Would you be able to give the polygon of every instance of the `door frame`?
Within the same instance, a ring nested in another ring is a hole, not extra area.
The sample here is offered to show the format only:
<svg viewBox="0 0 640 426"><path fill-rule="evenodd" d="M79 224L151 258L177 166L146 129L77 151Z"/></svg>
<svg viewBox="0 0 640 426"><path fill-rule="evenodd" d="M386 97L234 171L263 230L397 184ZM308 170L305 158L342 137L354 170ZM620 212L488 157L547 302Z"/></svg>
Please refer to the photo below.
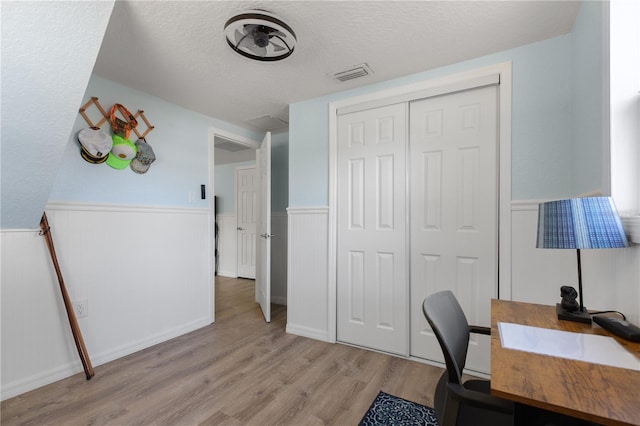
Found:
<svg viewBox="0 0 640 426"><path fill-rule="evenodd" d="M215 193L215 175L214 171L215 165L215 137L218 136L236 143L255 149L259 148L261 142L257 140L232 132L213 127L208 127L208 157L209 161L208 174L208 180L209 190L205 191L209 200L209 251L211 254L211 260L209 266L210 285L208 298L209 302L209 323L215 323L215 265L216 261L215 256L215 206L212 200Z"/></svg>
<svg viewBox="0 0 640 426"><path fill-rule="evenodd" d="M497 78L499 83L498 116L499 123L498 136L499 149L498 228L498 298L511 300L511 136L512 62L508 61L493 65L401 86L329 103L329 197L328 226L328 296L327 301L328 341L335 343L337 339L337 176L338 114L358 111L396 103L405 102L466 90L491 84Z"/></svg>

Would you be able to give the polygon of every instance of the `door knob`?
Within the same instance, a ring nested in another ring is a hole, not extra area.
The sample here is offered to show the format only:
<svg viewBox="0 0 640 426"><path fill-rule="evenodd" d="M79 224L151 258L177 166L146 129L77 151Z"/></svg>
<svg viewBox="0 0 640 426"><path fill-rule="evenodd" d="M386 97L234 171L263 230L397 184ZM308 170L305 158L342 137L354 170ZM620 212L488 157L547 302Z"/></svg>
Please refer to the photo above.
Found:
<svg viewBox="0 0 640 426"><path fill-rule="evenodd" d="M245 229L242 227L237 227L237 230L241 231Z"/></svg>
<svg viewBox="0 0 640 426"><path fill-rule="evenodd" d="M275 236L274 234L270 234L264 233L265 234L260 234L260 237L267 239L271 238L271 237Z"/></svg>

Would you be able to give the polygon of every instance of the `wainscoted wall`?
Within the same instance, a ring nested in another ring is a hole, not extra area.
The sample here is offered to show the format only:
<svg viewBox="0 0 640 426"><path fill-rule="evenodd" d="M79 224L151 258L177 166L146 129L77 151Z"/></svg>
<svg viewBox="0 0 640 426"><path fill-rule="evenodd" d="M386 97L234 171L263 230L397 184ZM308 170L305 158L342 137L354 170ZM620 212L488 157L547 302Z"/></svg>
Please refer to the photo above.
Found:
<svg viewBox="0 0 640 426"><path fill-rule="evenodd" d="M283 211L272 211L271 222L271 232L273 236L271 239L271 301L276 304L287 305L287 244L288 242L287 237L288 233L287 224L287 214Z"/></svg>
<svg viewBox="0 0 640 426"><path fill-rule="evenodd" d="M212 300L213 259L208 209L138 207L113 205L50 203L46 208L61 270L72 300L84 299L88 300L88 316L78 319L92 363L96 366L204 326L211 322ZM55 272L43 237L35 230L1 231L1 340L2 348L1 395L5 399L82 371L64 309Z"/></svg>
<svg viewBox="0 0 640 426"><path fill-rule="evenodd" d="M271 240L271 299L272 303L287 305L287 216L285 212L272 211L271 227L273 236ZM218 275L229 277L237 277L237 227L235 214L231 213L217 214L217 219L219 230L218 238L219 264Z"/></svg>
<svg viewBox="0 0 640 426"><path fill-rule="evenodd" d="M512 296L514 300L545 304L554 304L560 300L558 288L562 285L571 285L577 289L577 265L576 250L536 249L538 203L546 200L537 201L520 201L512 203ZM628 248L621 249L581 250L584 305L590 310L605 310L614 309L622 312L634 323L640 323L640 246L635 244Z"/></svg>
<svg viewBox="0 0 640 426"><path fill-rule="evenodd" d="M288 307L286 332L325 341L330 341L328 326L328 279L327 275L328 267L327 259L328 225L328 207L302 208L288 208L288 245L289 253L287 266L288 272Z"/></svg>
<svg viewBox="0 0 640 426"><path fill-rule="evenodd" d="M335 294L328 289L327 278L328 208L289 208L289 274L287 332L321 340L332 341L330 327L334 326L328 317L328 295ZM562 284L577 287L577 267L575 250L536 249L538 200L512 202L512 268L512 289L501 289L501 294L510 294L513 300L545 304L555 304L559 299L559 288ZM582 250L582 261L584 302L588 309L614 309L625 313L632 323L640 323L640 245L634 245L630 248L605 250Z"/></svg>
<svg viewBox="0 0 640 426"><path fill-rule="evenodd" d="M217 215L218 233L218 250L219 256L218 275L229 277L237 277L237 222L235 213L224 213Z"/></svg>

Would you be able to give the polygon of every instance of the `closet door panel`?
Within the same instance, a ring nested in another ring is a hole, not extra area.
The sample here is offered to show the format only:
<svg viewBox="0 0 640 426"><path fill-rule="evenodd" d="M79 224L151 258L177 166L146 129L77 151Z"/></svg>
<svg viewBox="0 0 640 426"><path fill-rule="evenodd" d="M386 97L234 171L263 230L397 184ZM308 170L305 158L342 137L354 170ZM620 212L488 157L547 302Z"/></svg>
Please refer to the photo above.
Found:
<svg viewBox="0 0 640 426"><path fill-rule="evenodd" d="M414 356L443 362L441 350L422 312L422 303L425 297L434 292L448 289L454 292L471 324L490 326L490 299L497 296L498 280L497 270L498 262L498 191L497 86L492 86L416 101L410 104L410 209L411 353ZM467 359L467 367L476 371L489 372L489 338L473 336Z"/></svg>
<svg viewBox="0 0 640 426"><path fill-rule="evenodd" d="M337 337L339 341L402 355L409 355L409 333L407 233L406 162L407 136L406 104L400 104L338 116L338 238L337 259Z"/></svg>

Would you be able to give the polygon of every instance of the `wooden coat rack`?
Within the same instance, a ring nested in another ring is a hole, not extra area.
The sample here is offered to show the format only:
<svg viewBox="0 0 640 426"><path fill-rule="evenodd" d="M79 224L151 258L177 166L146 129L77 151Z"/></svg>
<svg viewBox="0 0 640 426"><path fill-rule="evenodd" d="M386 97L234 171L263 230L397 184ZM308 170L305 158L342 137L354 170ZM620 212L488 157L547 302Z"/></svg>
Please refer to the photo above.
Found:
<svg viewBox="0 0 640 426"><path fill-rule="evenodd" d="M111 126L113 126L109 115L101 105L97 97L91 97L91 99L78 110L90 127L95 128L100 128L106 121ZM144 139L154 128L144 114L144 110L138 110L133 116L137 121L140 117L148 128L141 134L135 126L132 129L139 139ZM99 111L102 117L97 123L94 123L86 113L91 106L95 106ZM127 117L123 117L127 122L131 122Z"/></svg>

